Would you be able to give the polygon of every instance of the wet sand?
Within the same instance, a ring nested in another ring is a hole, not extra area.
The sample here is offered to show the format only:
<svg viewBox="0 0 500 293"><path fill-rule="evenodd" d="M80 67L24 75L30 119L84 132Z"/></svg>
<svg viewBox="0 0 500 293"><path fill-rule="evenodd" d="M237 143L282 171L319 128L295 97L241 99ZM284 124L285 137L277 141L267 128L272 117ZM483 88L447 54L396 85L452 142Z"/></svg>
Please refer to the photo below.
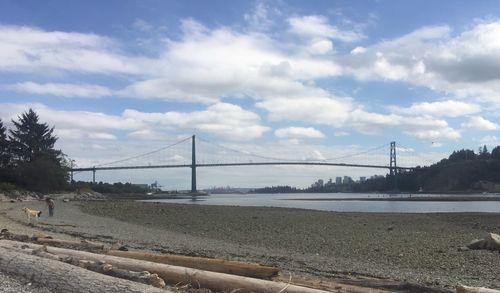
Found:
<svg viewBox="0 0 500 293"><path fill-rule="evenodd" d="M42 217L36 228L29 228L72 238L81 237L107 243L121 243L130 247L164 252L250 261L279 267L288 272L314 275L329 278L348 278L366 276L385 278L436 287L451 288L459 284L500 288L500 252L465 250L460 249L474 239L481 238L488 232L500 233L500 214L473 213L433 214L389 214L328 212L296 209L253 207L235 207L150 203L127 201L104 201L100 202L57 202L55 218ZM0 228L12 224L12 231L26 228L24 216L19 210L25 205L46 210L44 202L1 203Z"/></svg>

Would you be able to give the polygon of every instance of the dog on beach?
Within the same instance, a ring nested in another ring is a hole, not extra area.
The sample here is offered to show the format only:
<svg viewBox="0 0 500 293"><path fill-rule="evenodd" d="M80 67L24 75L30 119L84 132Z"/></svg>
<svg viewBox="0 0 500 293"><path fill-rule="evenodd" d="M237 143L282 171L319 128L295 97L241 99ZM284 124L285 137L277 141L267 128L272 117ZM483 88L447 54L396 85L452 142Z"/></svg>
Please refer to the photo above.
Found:
<svg viewBox="0 0 500 293"><path fill-rule="evenodd" d="M23 210L27 217L29 222L31 223L31 219L33 219L38 220L38 219L42 213L41 211L36 210L25 207L21 210Z"/></svg>

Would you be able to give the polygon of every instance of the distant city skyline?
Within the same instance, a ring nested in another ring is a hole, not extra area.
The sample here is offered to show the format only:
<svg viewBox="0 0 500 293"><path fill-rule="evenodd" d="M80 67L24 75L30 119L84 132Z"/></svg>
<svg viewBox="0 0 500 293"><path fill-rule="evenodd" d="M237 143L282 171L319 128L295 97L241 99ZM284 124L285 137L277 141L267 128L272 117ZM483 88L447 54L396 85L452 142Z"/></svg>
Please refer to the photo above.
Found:
<svg viewBox="0 0 500 293"><path fill-rule="evenodd" d="M484 144L490 149L500 144L500 6L497 1L402 1L390 0L352 1L190 1L120 1L6 0L0 2L0 118L10 127L10 120L32 107L43 121L54 127L59 138L56 147L62 149L77 166L92 166L156 149L194 134L241 151L258 151L260 155L318 159L334 157L347 151L356 152L396 141L403 151L412 151L431 162L446 157L454 150L465 148L476 150ZM216 185L259 187L292 183L298 187L305 187L318 178L345 176L357 177L385 174L384 170L300 166L283 168L279 167L239 167L198 170L198 185L200 189ZM135 183L150 183L156 180L167 189L190 189L190 169L98 172L97 181L129 181ZM75 180L91 180L91 173L75 174Z"/></svg>

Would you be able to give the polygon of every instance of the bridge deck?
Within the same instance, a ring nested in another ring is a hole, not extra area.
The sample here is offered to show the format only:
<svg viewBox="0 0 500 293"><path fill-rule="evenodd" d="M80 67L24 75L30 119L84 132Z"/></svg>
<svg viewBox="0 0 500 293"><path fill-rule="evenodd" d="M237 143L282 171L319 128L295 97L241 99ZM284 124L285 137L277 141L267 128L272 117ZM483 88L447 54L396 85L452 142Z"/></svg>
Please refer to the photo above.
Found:
<svg viewBox="0 0 500 293"><path fill-rule="evenodd" d="M384 165L377 165L355 164L336 163L314 162L254 162L250 163L223 163L201 164L196 164L195 167L214 167L237 166L255 166L278 165L300 165L323 166L331 166L350 167L367 168L386 169L390 169L390 166ZM191 168L193 166L190 164L180 164L178 165L152 165L134 166L112 167L97 167L75 168L70 169L70 171L89 171L112 170L142 169L174 168L183 168L187 167ZM410 167L396 167L396 169L403 170L410 170L415 169Z"/></svg>

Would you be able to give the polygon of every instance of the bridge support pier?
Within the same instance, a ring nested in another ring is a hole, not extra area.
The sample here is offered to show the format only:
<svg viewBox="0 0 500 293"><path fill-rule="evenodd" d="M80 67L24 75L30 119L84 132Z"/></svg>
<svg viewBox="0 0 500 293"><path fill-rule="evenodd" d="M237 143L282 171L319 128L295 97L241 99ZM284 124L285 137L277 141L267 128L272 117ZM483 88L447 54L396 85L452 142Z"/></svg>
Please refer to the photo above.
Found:
<svg viewBox="0 0 500 293"><path fill-rule="evenodd" d="M93 182L95 185L96 180L95 179L96 169L94 165L92 172L93 170Z"/></svg>
<svg viewBox="0 0 500 293"><path fill-rule="evenodd" d="M191 193L195 193L197 192L196 179L196 152L195 139L195 135L193 135L192 138L192 162L191 167L192 171L191 178Z"/></svg>

